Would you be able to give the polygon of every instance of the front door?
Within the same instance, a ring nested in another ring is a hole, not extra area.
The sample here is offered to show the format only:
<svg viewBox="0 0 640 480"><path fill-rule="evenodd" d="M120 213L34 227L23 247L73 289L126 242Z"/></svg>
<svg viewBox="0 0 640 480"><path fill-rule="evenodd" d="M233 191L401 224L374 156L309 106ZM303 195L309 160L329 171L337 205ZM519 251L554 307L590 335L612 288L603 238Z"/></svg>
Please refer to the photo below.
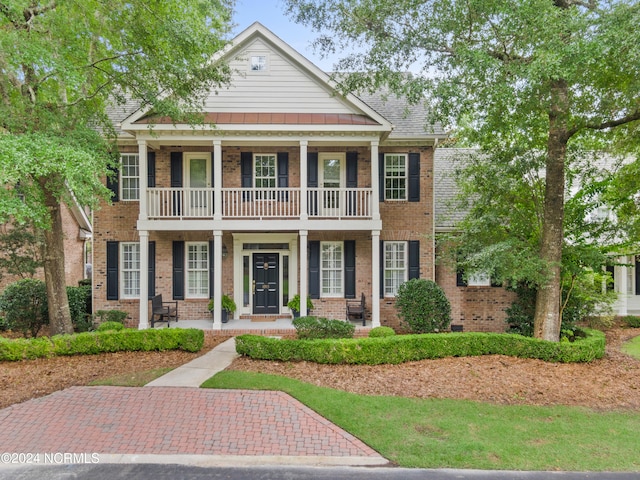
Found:
<svg viewBox="0 0 640 480"><path fill-rule="evenodd" d="M279 314L279 287L278 283L279 275L279 271L278 267L279 261L279 253L253 253L253 314Z"/></svg>
<svg viewBox="0 0 640 480"><path fill-rule="evenodd" d="M207 155L201 154L186 154L187 173L186 177L187 181L188 202L189 210L188 216L193 216L198 217L211 215L210 208L211 203L210 198L210 194L207 189L211 186L211 180L210 160Z"/></svg>

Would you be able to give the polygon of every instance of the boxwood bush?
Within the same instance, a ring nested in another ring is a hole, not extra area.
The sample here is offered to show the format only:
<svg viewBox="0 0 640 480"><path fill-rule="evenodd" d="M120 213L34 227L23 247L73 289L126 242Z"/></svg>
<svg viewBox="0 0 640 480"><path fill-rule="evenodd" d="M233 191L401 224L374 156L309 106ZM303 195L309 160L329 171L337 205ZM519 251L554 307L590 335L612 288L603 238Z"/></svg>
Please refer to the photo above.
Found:
<svg viewBox="0 0 640 480"><path fill-rule="evenodd" d="M396 333L391 327L383 326L377 326L379 327L375 327L370 330L368 336L372 338L384 337L396 335Z"/></svg>
<svg viewBox="0 0 640 480"><path fill-rule="evenodd" d="M587 362L604 356L605 338L602 332L594 330L588 330L585 337L573 342L553 342L512 334L470 332L462 333L404 335L373 338L322 340L300 340L280 339L251 335L243 335L236 337L236 349L238 353L256 359L284 361L308 361L327 364L397 364L410 361L457 356L474 356L490 354L499 354L525 358L534 358L552 362Z"/></svg>
<svg viewBox="0 0 640 480"><path fill-rule="evenodd" d="M198 352L204 344L204 331L197 329L188 329L172 328L159 330L149 329L145 330L127 329L86 332L69 335L58 335L51 337L42 337L31 339L20 339L12 340L0 338L0 361L12 361L60 355L95 354L108 352L129 351L156 351L175 350L179 349L191 352Z"/></svg>
<svg viewBox="0 0 640 480"><path fill-rule="evenodd" d="M355 331L355 326L350 322L338 320L329 320L325 318L319 318L310 316L293 319L293 325L296 330L299 339L327 339L352 338Z"/></svg>

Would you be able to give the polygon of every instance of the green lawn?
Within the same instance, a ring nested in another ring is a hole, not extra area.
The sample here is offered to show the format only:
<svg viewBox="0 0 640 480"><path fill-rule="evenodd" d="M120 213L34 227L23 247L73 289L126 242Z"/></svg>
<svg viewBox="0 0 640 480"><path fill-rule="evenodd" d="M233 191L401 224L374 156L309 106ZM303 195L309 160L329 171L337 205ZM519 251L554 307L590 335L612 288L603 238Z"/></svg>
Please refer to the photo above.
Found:
<svg viewBox="0 0 640 480"><path fill-rule="evenodd" d="M540 470L640 471L640 413L619 412L599 413L580 408L562 407L498 406L468 401L366 396L318 387L285 377L236 371L223 371L206 382L202 387L279 390L287 392L323 416L359 438L389 460L405 467Z"/></svg>
<svg viewBox="0 0 640 480"><path fill-rule="evenodd" d="M640 359L640 336L637 336L629 341L622 345L622 351L627 354L639 359Z"/></svg>

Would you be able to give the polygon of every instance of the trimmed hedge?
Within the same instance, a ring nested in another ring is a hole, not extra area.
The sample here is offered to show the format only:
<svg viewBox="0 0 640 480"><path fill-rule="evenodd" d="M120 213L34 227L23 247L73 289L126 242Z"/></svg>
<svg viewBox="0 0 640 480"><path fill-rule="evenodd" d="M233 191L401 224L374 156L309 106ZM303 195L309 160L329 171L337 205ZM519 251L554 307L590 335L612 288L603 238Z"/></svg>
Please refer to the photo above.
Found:
<svg viewBox="0 0 640 480"><path fill-rule="evenodd" d="M236 337L236 352L257 359L284 361L308 361L325 364L399 364L404 362L455 356L475 356L493 354L499 354L524 358L535 358L550 362L588 362L603 356L605 347L605 336L601 331L587 330L585 338L572 342L550 342L515 334L481 333L476 332L458 333L406 335L372 338L328 340L300 340L280 339L251 335L243 335Z"/></svg>
<svg viewBox="0 0 640 480"><path fill-rule="evenodd" d="M355 327L352 323L339 320L330 320L326 318L319 318L312 316L298 317L292 321L293 325L296 330L298 339L330 339L353 338Z"/></svg>
<svg viewBox="0 0 640 480"><path fill-rule="evenodd" d="M172 328L170 329L149 329L143 330L129 329L87 332L70 335L58 335L51 337L41 337L33 339L20 339L12 340L0 338L0 361L13 361L60 355L81 355L123 351L160 351L181 349L190 352L198 352L204 344L204 331L197 329L188 329Z"/></svg>

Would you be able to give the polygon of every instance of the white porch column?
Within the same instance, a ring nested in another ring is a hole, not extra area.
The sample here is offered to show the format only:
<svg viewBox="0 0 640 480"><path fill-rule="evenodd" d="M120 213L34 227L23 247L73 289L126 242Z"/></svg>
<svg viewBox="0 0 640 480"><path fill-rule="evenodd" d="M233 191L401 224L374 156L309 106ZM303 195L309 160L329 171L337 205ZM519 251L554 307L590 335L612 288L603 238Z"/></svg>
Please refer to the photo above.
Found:
<svg viewBox="0 0 640 480"><path fill-rule="evenodd" d="M304 230L300 230L299 234L300 236L300 253L299 261L300 283L300 316L302 317L308 315L307 308L308 286L308 261L307 257L308 241L308 231Z"/></svg>
<svg viewBox="0 0 640 480"><path fill-rule="evenodd" d="M371 302L372 308L372 327L380 326L380 231L372 231L372 262L371 260L372 268L371 284L372 298ZM375 197L375 204L377 204L377 197Z"/></svg>
<svg viewBox="0 0 640 480"><path fill-rule="evenodd" d="M147 180L148 171L147 160L147 145L146 140L138 140L139 170L139 220L143 221L148 219L147 196L148 181Z"/></svg>
<svg viewBox="0 0 640 480"><path fill-rule="evenodd" d="M222 230L216 230L213 232L214 236L214 279L213 292L214 304L213 329L218 330L222 330L222 296L223 292L222 287Z"/></svg>
<svg viewBox="0 0 640 480"><path fill-rule="evenodd" d="M308 220L308 204L307 181L308 176L307 163L307 151L308 141L302 139L300 142L300 220Z"/></svg>
<svg viewBox="0 0 640 480"><path fill-rule="evenodd" d="M213 153L214 183L213 187L214 189L214 221L222 219L222 149L220 140L214 140L213 143L214 149Z"/></svg>
<svg viewBox="0 0 640 480"><path fill-rule="evenodd" d="M379 145L379 141L371 141L370 147L371 153L371 185L372 189L371 208L372 220L380 220L379 201L379 154L378 149Z"/></svg>
<svg viewBox="0 0 640 480"><path fill-rule="evenodd" d="M149 231L143 230L139 232L140 264L140 280L139 303L139 329L147 329L149 325L149 303L148 298L149 258L148 254L149 246Z"/></svg>
<svg viewBox="0 0 640 480"><path fill-rule="evenodd" d="M618 297L617 301L618 309L617 314L623 316L627 314L627 307L629 295L628 294L628 269L631 268L625 265L617 267L617 272L615 273L620 273L618 280ZM625 264L629 261L629 257L623 257L619 260Z"/></svg>

